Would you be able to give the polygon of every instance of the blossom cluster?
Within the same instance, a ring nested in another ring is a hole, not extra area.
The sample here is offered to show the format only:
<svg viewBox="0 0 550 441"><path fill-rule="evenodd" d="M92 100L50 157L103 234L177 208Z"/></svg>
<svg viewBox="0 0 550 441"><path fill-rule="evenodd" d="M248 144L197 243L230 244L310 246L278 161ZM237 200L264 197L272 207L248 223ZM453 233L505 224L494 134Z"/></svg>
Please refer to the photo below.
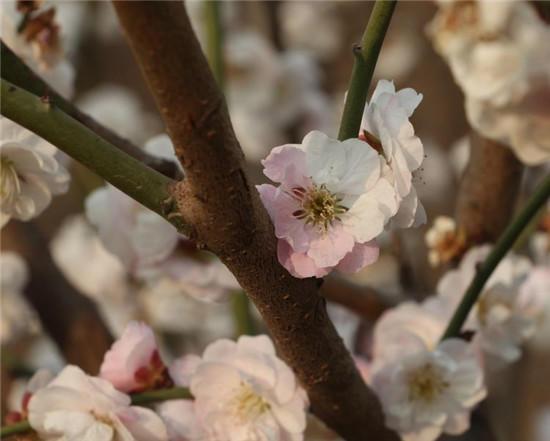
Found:
<svg viewBox="0 0 550 441"><path fill-rule="evenodd" d="M542 164L550 159L550 113L548 103L550 92L550 48L540 42L550 39L550 28L538 14L534 5L527 1L513 1L493 2L480 0L471 2L451 1L439 1L439 10L428 29L436 49L447 61L455 79L465 94L465 107L470 124L486 137L497 140L512 148L520 160L529 165Z"/></svg>
<svg viewBox="0 0 550 441"><path fill-rule="evenodd" d="M359 137L339 142L316 130L306 135L301 144L287 144L274 148L263 162L265 176L280 186L264 184L257 187L261 198L273 222L278 240L278 255L280 263L295 277L322 277L335 268L344 272L355 272L376 261L379 252L375 239L389 226L397 228L415 226L425 222L425 212L417 196L413 183L413 172L419 168L424 156L422 143L415 133L409 118L423 97L410 88L396 91L392 82L380 80L364 113Z"/></svg>
<svg viewBox="0 0 550 441"><path fill-rule="evenodd" d="M372 358L368 367L367 379L381 400L388 426L397 430L405 441L434 441L441 433L458 434L468 430L471 410L486 396L485 373L517 360L521 354L521 344L534 335L548 302L547 296L550 285L550 266L534 266L527 258L511 254L502 261L490 278L462 329L463 335L441 341L446 327L474 276L477 265L485 259L490 250L489 246L474 247L465 254L458 268L447 272L438 283L436 295L428 298L421 303L405 302L383 314L376 324L373 334Z"/></svg>
<svg viewBox="0 0 550 441"><path fill-rule="evenodd" d="M292 371L276 354L273 344L267 336L241 337L236 341L221 339L208 346L202 356L186 355L166 365L160 355L153 332L146 324L132 321L106 354L98 376L89 376L76 366L69 365L54 377L46 371L39 371L29 383L23 396L20 409L10 413L11 422L27 418L32 428L45 440L73 439L157 441L180 441L253 439L302 440L306 424L307 396L298 384ZM159 389L173 385L188 388L194 399L174 399L157 405L154 410L139 406L133 406L129 394Z"/></svg>

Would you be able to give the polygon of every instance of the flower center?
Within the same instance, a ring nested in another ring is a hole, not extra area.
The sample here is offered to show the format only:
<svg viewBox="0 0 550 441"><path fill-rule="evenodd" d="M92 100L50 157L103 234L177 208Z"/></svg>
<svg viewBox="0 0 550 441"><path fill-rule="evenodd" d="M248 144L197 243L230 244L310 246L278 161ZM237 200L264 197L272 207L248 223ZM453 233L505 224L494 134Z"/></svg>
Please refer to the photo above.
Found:
<svg viewBox="0 0 550 441"><path fill-rule="evenodd" d="M430 363L427 363L409 374L408 380L409 392L409 401L417 401L432 402L450 385L443 378L440 371Z"/></svg>
<svg viewBox="0 0 550 441"><path fill-rule="evenodd" d="M0 157L0 192L2 203L10 204L15 200L21 191L20 180L13 162L9 159L5 157Z"/></svg>
<svg viewBox="0 0 550 441"><path fill-rule="evenodd" d="M347 208L340 204L341 199L329 191L323 183L321 186L314 185L306 191L302 188L294 188L292 192L294 196L300 200L301 204L301 208L292 214L299 219L304 219L306 224L311 224L320 228L323 232L327 231L329 226L336 220L340 220L340 216L347 211Z"/></svg>
<svg viewBox="0 0 550 441"><path fill-rule="evenodd" d="M241 386L236 394L231 400L230 404L236 417L242 422L254 420L266 412L270 409L270 404L261 396L257 394L249 384L242 382Z"/></svg>

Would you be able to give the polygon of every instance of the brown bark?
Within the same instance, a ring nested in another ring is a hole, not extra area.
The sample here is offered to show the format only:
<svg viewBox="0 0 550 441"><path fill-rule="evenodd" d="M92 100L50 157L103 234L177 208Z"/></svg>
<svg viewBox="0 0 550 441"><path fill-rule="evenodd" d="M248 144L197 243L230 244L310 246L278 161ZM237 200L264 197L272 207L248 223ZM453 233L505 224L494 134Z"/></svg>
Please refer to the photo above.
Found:
<svg viewBox="0 0 550 441"><path fill-rule="evenodd" d="M56 266L48 250L48 244L32 224L12 221L2 231L2 248L14 251L24 257L29 267L30 279L24 291L25 297L35 310L45 330L56 344L68 363L75 364L90 374L97 374L105 353L110 347L113 340L92 302L73 288L64 277Z"/></svg>
<svg viewBox="0 0 550 441"><path fill-rule="evenodd" d="M473 133L471 140L471 148L469 161L461 181L456 210L458 225L463 228L466 236L466 249L473 245L496 241L511 219L514 210L523 172L523 166L510 149L503 145Z"/></svg>
<svg viewBox="0 0 550 441"><path fill-rule="evenodd" d="M150 155L144 150L134 145L128 140L120 136L98 122L88 115L82 112L76 107L57 93L19 59L2 41L1 44L1 57L2 77L16 85L38 96L46 96L56 104L63 111L124 152L169 177L180 177L180 173L177 166L172 162Z"/></svg>
<svg viewBox="0 0 550 441"><path fill-rule="evenodd" d="M181 2L122 2L114 2L120 21L157 104L186 174L185 182L180 183L174 192L183 215L196 229L197 242L209 248L228 266L260 311L274 339L280 354L294 370L308 393L314 412L347 440L398 440L397 436L384 427L381 409L375 396L362 381L349 354L328 318L323 302L317 291L317 282L312 279L301 280L291 277L278 262L276 254L276 241L270 220L244 170L244 157L233 132L223 97L216 85Z"/></svg>

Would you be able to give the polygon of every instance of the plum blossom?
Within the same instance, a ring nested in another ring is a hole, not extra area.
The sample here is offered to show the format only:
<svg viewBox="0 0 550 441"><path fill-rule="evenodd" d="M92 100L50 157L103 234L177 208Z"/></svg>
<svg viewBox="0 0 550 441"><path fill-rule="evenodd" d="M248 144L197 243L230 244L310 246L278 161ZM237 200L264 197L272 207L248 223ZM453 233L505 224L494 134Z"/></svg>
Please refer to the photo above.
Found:
<svg viewBox="0 0 550 441"><path fill-rule="evenodd" d="M48 385L54 376L48 369L40 369L35 372L26 385L23 393L20 399L20 406L19 410L8 412L5 418L8 424L12 424L26 419L28 415L28 404L33 395L39 390Z"/></svg>
<svg viewBox="0 0 550 441"><path fill-rule="evenodd" d="M85 204L87 219L99 230L99 235L106 249L117 256L129 272L135 273L139 268L154 264L165 259L172 253L178 242L178 233L175 227L157 214L147 209L111 185L107 185L97 189L87 197Z"/></svg>
<svg viewBox="0 0 550 441"><path fill-rule="evenodd" d="M242 439L302 440L306 424L306 410L308 403L305 393L297 384L292 370L277 357L271 340L266 336L253 337L243 336L236 342L223 339L213 343L207 347L199 361L195 357L186 368L190 376L190 389L195 399L193 408L198 424L210 438L205 436L196 439L214 439L218 441Z"/></svg>
<svg viewBox="0 0 550 441"><path fill-rule="evenodd" d="M543 296L537 291L521 287L532 268L529 259L509 253L500 263L487 282L481 295L465 323L464 330L476 332L475 339L487 355L500 360L511 362L517 360L521 353L519 345L534 334L538 319L544 306ZM438 294L437 300L450 317L474 276L477 264L487 256L490 250L490 246L474 247L466 253L458 269L447 272L440 281L437 288Z"/></svg>
<svg viewBox="0 0 550 441"><path fill-rule="evenodd" d="M381 166L378 153L360 140L352 139L341 142L330 138L318 131L312 131L304 138L302 144L289 144L274 148L268 157L262 162L265 175L280 186L265 184L257 187L261 198L275 226L275 233L278 239L278 259L292 275L298 277L325 276L333 267L345 272L354 272L375 261L378 256L378 247L373 241L383 230L385 226L398 209L396 193L392 185L381 174Z"/></svg>
<svg viewBox="0 0 550 441"><path fill-rule="evenodd" d="M462 253L465 245L465 236L462 230L458 229L456 223L452 218L445 216L438 216L434 221L433 225L427 232L425 236L425 242L429 249L428 258L430 265L435 266L446 263L455 258Z"/></svg>
<svg viewBox="0 0 550 441"><path fill-rule="evenodd" d="M108 381L120 391L130 393L167 386L171 384L167 369L160 356L155 337L151 328L142 322L130 322L121 336L112 346L110 350L106 353L101 367L99 376Z"/></svg>
<svg viewBox="0 0 550 441"><path fill-rule="evenodd" d="M28 66L64 97L70 99L74 93L75 70L71 63L64 57L63 48L63 36L59 25L56 20L56 8L50 8L42 10L36 10L37 6L31 6L25 26L18 28L23 18L23 13L17 9L15 1L8 0L3 2L0 11L1 26L0 27L2 39L13 52L25 61Z"/></svg>
<svg viewBox="0 0 550 441"><path fill-rule="evenodd" d="M439 344L432 350L418 340L415 349L413 344L403 347L400 356L383 364L373 373L372 386L381 401L388 427L398 431L404 441L433 441L442 433L456 435L465 432L469 426L469 416L471 409L485 397L486 393L483 380L483 372L473 348L468 343L458 339L449 339Z"/></svg>
<svg viewBox="0 0 550 441"><path fill-rule="evenodd" d="M24 221L28 221L42 213L50 203L53 195L58 195L67 192L70 177L67 171L58 162L54 156L56 151L55 147L8 119L1 117L0 122L1 139L0 144L0 190L1 194L0 209L0 227L2 227L12 218Z"/></svg>
<svg viewBox="0 0 550 441"><path fill-rule="evenodd" d="M39 323L37 318L32 310L25 300L22 293L28 281L28 269L26 263L18 254L3 250L0 254L0 298L1 302L0 341L4 344L13 341L19 336L35 332L39 329Z"/></svg>
<svg viewBox="0 0 550 441"><path fill-rule="evenodd" d="M466 95L466 111L468 119L472 126L485 136L510 146L521 161L529 165L541 164L550 158L549 128L550 112L547 104L550 96L550 47L539 42L550 39L550 30L547 25L538 15L533 5L526 1L500 2L481 1L467 2L439 2L440 9L428 29L436 49L447 61L455 79Z"/></svg>
<svg viewBox="0 0 550 441"><path fill-rule="evenodd" d="M169 441L217 441L218 439L208 434L206 430L199 424L195 410L195 403L191 400L169 400L160 404L155 408L158 414L165 424L167 429Z"/></svg>
<svg viewBox="0 0 550 441"><path fill-rule="evenodd" d="M37 391L30 400L28 407L30 426L45 440L60 441L68 439L81 440L113 441L117 440L132 441L167 441L166 429L162 421L152 410L130 405L130 397L116 390L108 381L87 375L78 367L69 364L47 386Z"/></svg>
<svg viewBox="0 0 550 441"><path fill-rule="evenodd" d="M393 82L385 80L379 80L371 99L365 109L359 136L380 153L383 162L381 174L395 187L400 202L399 211L392 221L392 225L396 227L406 227L417 226L426 222L426 213L418 198L416 190L412 184L414 171L420 168L424 157L424 151L422 143L419 138L415 135L414 128L409 119L423 98L422 94L418 94L411 88L403 89L396 92Z"/></svg>

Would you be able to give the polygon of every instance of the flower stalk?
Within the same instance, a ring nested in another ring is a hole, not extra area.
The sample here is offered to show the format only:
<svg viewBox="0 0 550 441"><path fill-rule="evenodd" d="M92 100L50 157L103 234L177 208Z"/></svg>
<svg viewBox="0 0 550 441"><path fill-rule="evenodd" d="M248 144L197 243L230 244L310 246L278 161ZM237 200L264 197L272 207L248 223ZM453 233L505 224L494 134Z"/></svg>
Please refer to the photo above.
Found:
<svg viewBox="0 0 550 441"><path fill-rule="evenodd" d="M2 78L1 83L1 114L45 139L134 199L165 218L182 232L188 233L188 229L176 209L171 196L171 188L176 182L147 166L120 150L68 115L47 99L39 98Z"/></svg>
<svg viewBox="0 0 550 441"><path fill-rule="evenodd" d="M523 231L529 224L543 206L550 196L550 175L547 175L521 211L505 230L482 265L478 268L474 277L463 297L448 325L441 340L458 336L471 310L479 298L485 284L502 259L513 246Z"/></svg>
<svg viewBox="0 0 550 441"><path fill-rule="evenodd" d="M349 85L338 136L339 141L358 137L360 126L369 88L380 51L396 5L396 0L377 0L372 11L366 28L361 40L361 44L353 49L355 60Z"/></svg>
<svg viewBox="0 0 550 441"><path fill-rule="evenodd" d="M183 387L173 387L175 388L170 388L148 391L131 395L131 401L132 405L141 406L161 401L165 401L177 399L192 399L193 397L188 389ZM31 431L32 428L27 420L24 420L10 425L4 426L0 428L0 438L12 435L24 433Z"/></svg>

